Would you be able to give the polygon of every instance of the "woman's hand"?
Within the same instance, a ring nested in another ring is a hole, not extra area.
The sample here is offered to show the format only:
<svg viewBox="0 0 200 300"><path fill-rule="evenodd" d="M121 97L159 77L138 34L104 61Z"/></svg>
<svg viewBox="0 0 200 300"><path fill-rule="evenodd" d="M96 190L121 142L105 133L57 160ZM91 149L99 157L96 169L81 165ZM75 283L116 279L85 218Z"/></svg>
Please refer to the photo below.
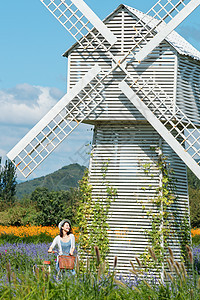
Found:
<svg viewBox="0 0 200 300"><path fill-rule="evenodd" d="M71 248L70 251L70 253L68 254L73 255L73 253L75 249L76 248Z"/></svg>
<svg viewBox="0 0 200 300"><path fill-rule="evenodd" d="M48 250L48 253L52 253L52 249L50 247Z"/></svg>

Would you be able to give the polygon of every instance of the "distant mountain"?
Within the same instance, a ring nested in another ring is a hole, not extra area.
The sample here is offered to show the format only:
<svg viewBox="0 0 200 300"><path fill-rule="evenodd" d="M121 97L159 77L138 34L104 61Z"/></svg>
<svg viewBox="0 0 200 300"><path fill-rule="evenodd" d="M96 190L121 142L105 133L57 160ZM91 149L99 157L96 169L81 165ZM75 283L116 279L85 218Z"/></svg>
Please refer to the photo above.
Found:
<svg viewBox="0 0 200 300"><path fill-rule="evenodd" d="M16 189L16 196L21 199L25 194L30 194L38 187L45 187L49 189L50 191L52 190L56 191L63 190L69 190L71 186L72 187L76 187L78 186L78 182L83 176L84 172L86 168L85 166L81 166L78 164L70 164L70 165L62 167L61 169L45 176L40 177L29 181L27 181L17 184Z"/></svg>
<svg viewBox="0 0 200 300"><path fill-rule="evenodd" d="M17 184L19 184L26 181L25 179L23 180L17 178L16 180Z"/></svg>
<svg viewBox="0 0 200 300"><path fill-rule="evenodd" d="M69 190L71 186L72 187L76 187L78 186L78 182L83 176L84 172L86 168L85 166L81 166L78 164L70 164L70 165L62 167L61 169L45 176L40 177L29 181L22 182L17 184L16 189L16 196L21 199L25 194L30 194L38 187L47 187L50 191L53 190L57 191L62 190ZM200 181L188 168L188 183L190 188L200 190Z"/></svg>

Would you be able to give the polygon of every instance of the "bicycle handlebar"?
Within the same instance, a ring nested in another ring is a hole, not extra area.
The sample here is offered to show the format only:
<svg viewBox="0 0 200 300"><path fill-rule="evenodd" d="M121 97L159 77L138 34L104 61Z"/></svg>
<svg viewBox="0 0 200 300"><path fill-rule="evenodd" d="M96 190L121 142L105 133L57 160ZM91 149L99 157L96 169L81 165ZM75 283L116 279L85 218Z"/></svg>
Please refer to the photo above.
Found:
<svg viewBox="0 0 200 300"><path fill-rule="evenodd" d="M59 254L59 252L55 250L52 251L47 253L52 254ZM68 255L71 256L70 252ZM72 254L72 256L73 256L73 255Z"/></svg>
<svg viewBox="0 0 200 300"><path fill-rule="evenodd" d="M48 250L48 254L55 254L59 252L57 251L53 251L49 252Z"/></svg>

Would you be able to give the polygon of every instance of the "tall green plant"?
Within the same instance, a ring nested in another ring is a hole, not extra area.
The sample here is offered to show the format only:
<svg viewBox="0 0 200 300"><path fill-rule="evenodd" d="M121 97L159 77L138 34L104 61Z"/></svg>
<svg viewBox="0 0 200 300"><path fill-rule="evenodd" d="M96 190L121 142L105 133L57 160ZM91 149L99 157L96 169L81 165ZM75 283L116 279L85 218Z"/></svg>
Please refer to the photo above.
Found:
<svg viewBox="0 0 200 300"><path fill-rule="evenodd" d="M108 232L109 226L107 222L111 204L115 199L117 195L116 189L112 187L106 179L106 175L108 164L104 164L102 170L102 187L99 191L99 195L95 200L92 196L92 186L89 181L89 174L88 169L79 184L80 193L81 195L79 207L77 213L77 222L80 228L80 233L79 244L81 260L87 255L95 258L95 246L97 246L101 254L101 259L105 260L109 252L109 245ZM104 190L106 192L106 196L102 197Z"/></svg>
<svg viewBox="0 0 200 300"><path fill-rule="evenodd" d="M167 244L170 233L170 221L169 223L170 208L176 199L176 189L174 175L173 177L174 171L170 167L170 166L167 162L167 158L160 154L157 164L157 167L160 173L160 184L156 191L155 197L151 200L157 209L157 213L152 213L151 216L152 230L147 231L150 238L150 243L152 246L152 248L158 258L159 263L163 263L164 257L164 248L167 248Z"/></svg>
<svg viewBox="0 0 200 300"><path fill-rule="evenodd" d="M155 196L151 200L154 207L150 210L146 210L147 216L151 223L151 229L146 231L148 239L152 249L155 254L156 258L156 262L151 260L149 251L146 251L141 257L143 263L147 268L155 266L160 270L164 270L164 260L168 247L169 239L171 234L173 234L173 230L171 228L171 221L176 222L176 226L178 226L181 234L180 243L180 247L182 251L182 256L184 260L186 256L185 251L185 245L190 243L190 227L188 221L188 214L181 219L176 216L176 212L174 212L171 208L174 202L178 200L176 193L176 180L174 177L174 172L167 160L167 158L159 150L158 160L155 162L160 175L160 182L158 187L155 192ZM150 164L144 164L143 167L145 173L152 177ZM175 220L178 219L178 222Z"/></svg>
<svg viewBox="0 0 200 300"><path fill-rule="evenodd" d="M83 177L79 182L79 189L80 193L79 206L77 210L76 221L79 227L80 233L79 240L80 256L82 259L84 254L89 254L90 252L90 244L89 240L90 234L89 222L91 219L93 213L93 209L92 202L93 204L92 195L92 187L89 182L89 174L88 170L86 170Z"/></svg>

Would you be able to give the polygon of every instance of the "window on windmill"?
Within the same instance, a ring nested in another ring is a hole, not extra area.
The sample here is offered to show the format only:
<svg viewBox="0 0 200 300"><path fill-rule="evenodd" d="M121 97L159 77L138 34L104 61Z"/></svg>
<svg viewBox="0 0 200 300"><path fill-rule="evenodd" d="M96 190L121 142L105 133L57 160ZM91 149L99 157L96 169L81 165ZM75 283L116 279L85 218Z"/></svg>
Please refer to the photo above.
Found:
<svg viewBox="0 0 200 300"><path fill-rule="evenodd" d="M122 182L126 182L126 181L130 183L137 173L138 171L138 158L133 156L133 152L131 153L132 152L127 153L127 150L125 151L125 147L123 147L124 149L120 149L123 151L123 153L121 153L120 157L119 172L122 176ZM132 157L132 160L128 162L126 161Z"/></svg>
<svg viewBox="0 0 200 300"><path fill-rule="evenodd" d="M119 149L119 172L120 173L122 178L122 182L125 182L130 183L134 178L138 171L139 164L138 163L138 158L135 154L135 151L133 146L131 144L130 146L126 145L127 146L120 146Z"/></svg>
<svg viewBox="0 0 200 300"><path fill-rule="evenodd" d="M125 127L124 125L123 130L123 134L121 131L113 133L112 136L111 140L112 146L110 155L112 158L113 164L115 168L116 172L122 178L120 179L122 182L126 182L128 183L135 175L138 171L139 165L138 158L135 154L135 147L134 143L135 139L135 130L133 133L133 128L129 126Z"/></svg>

